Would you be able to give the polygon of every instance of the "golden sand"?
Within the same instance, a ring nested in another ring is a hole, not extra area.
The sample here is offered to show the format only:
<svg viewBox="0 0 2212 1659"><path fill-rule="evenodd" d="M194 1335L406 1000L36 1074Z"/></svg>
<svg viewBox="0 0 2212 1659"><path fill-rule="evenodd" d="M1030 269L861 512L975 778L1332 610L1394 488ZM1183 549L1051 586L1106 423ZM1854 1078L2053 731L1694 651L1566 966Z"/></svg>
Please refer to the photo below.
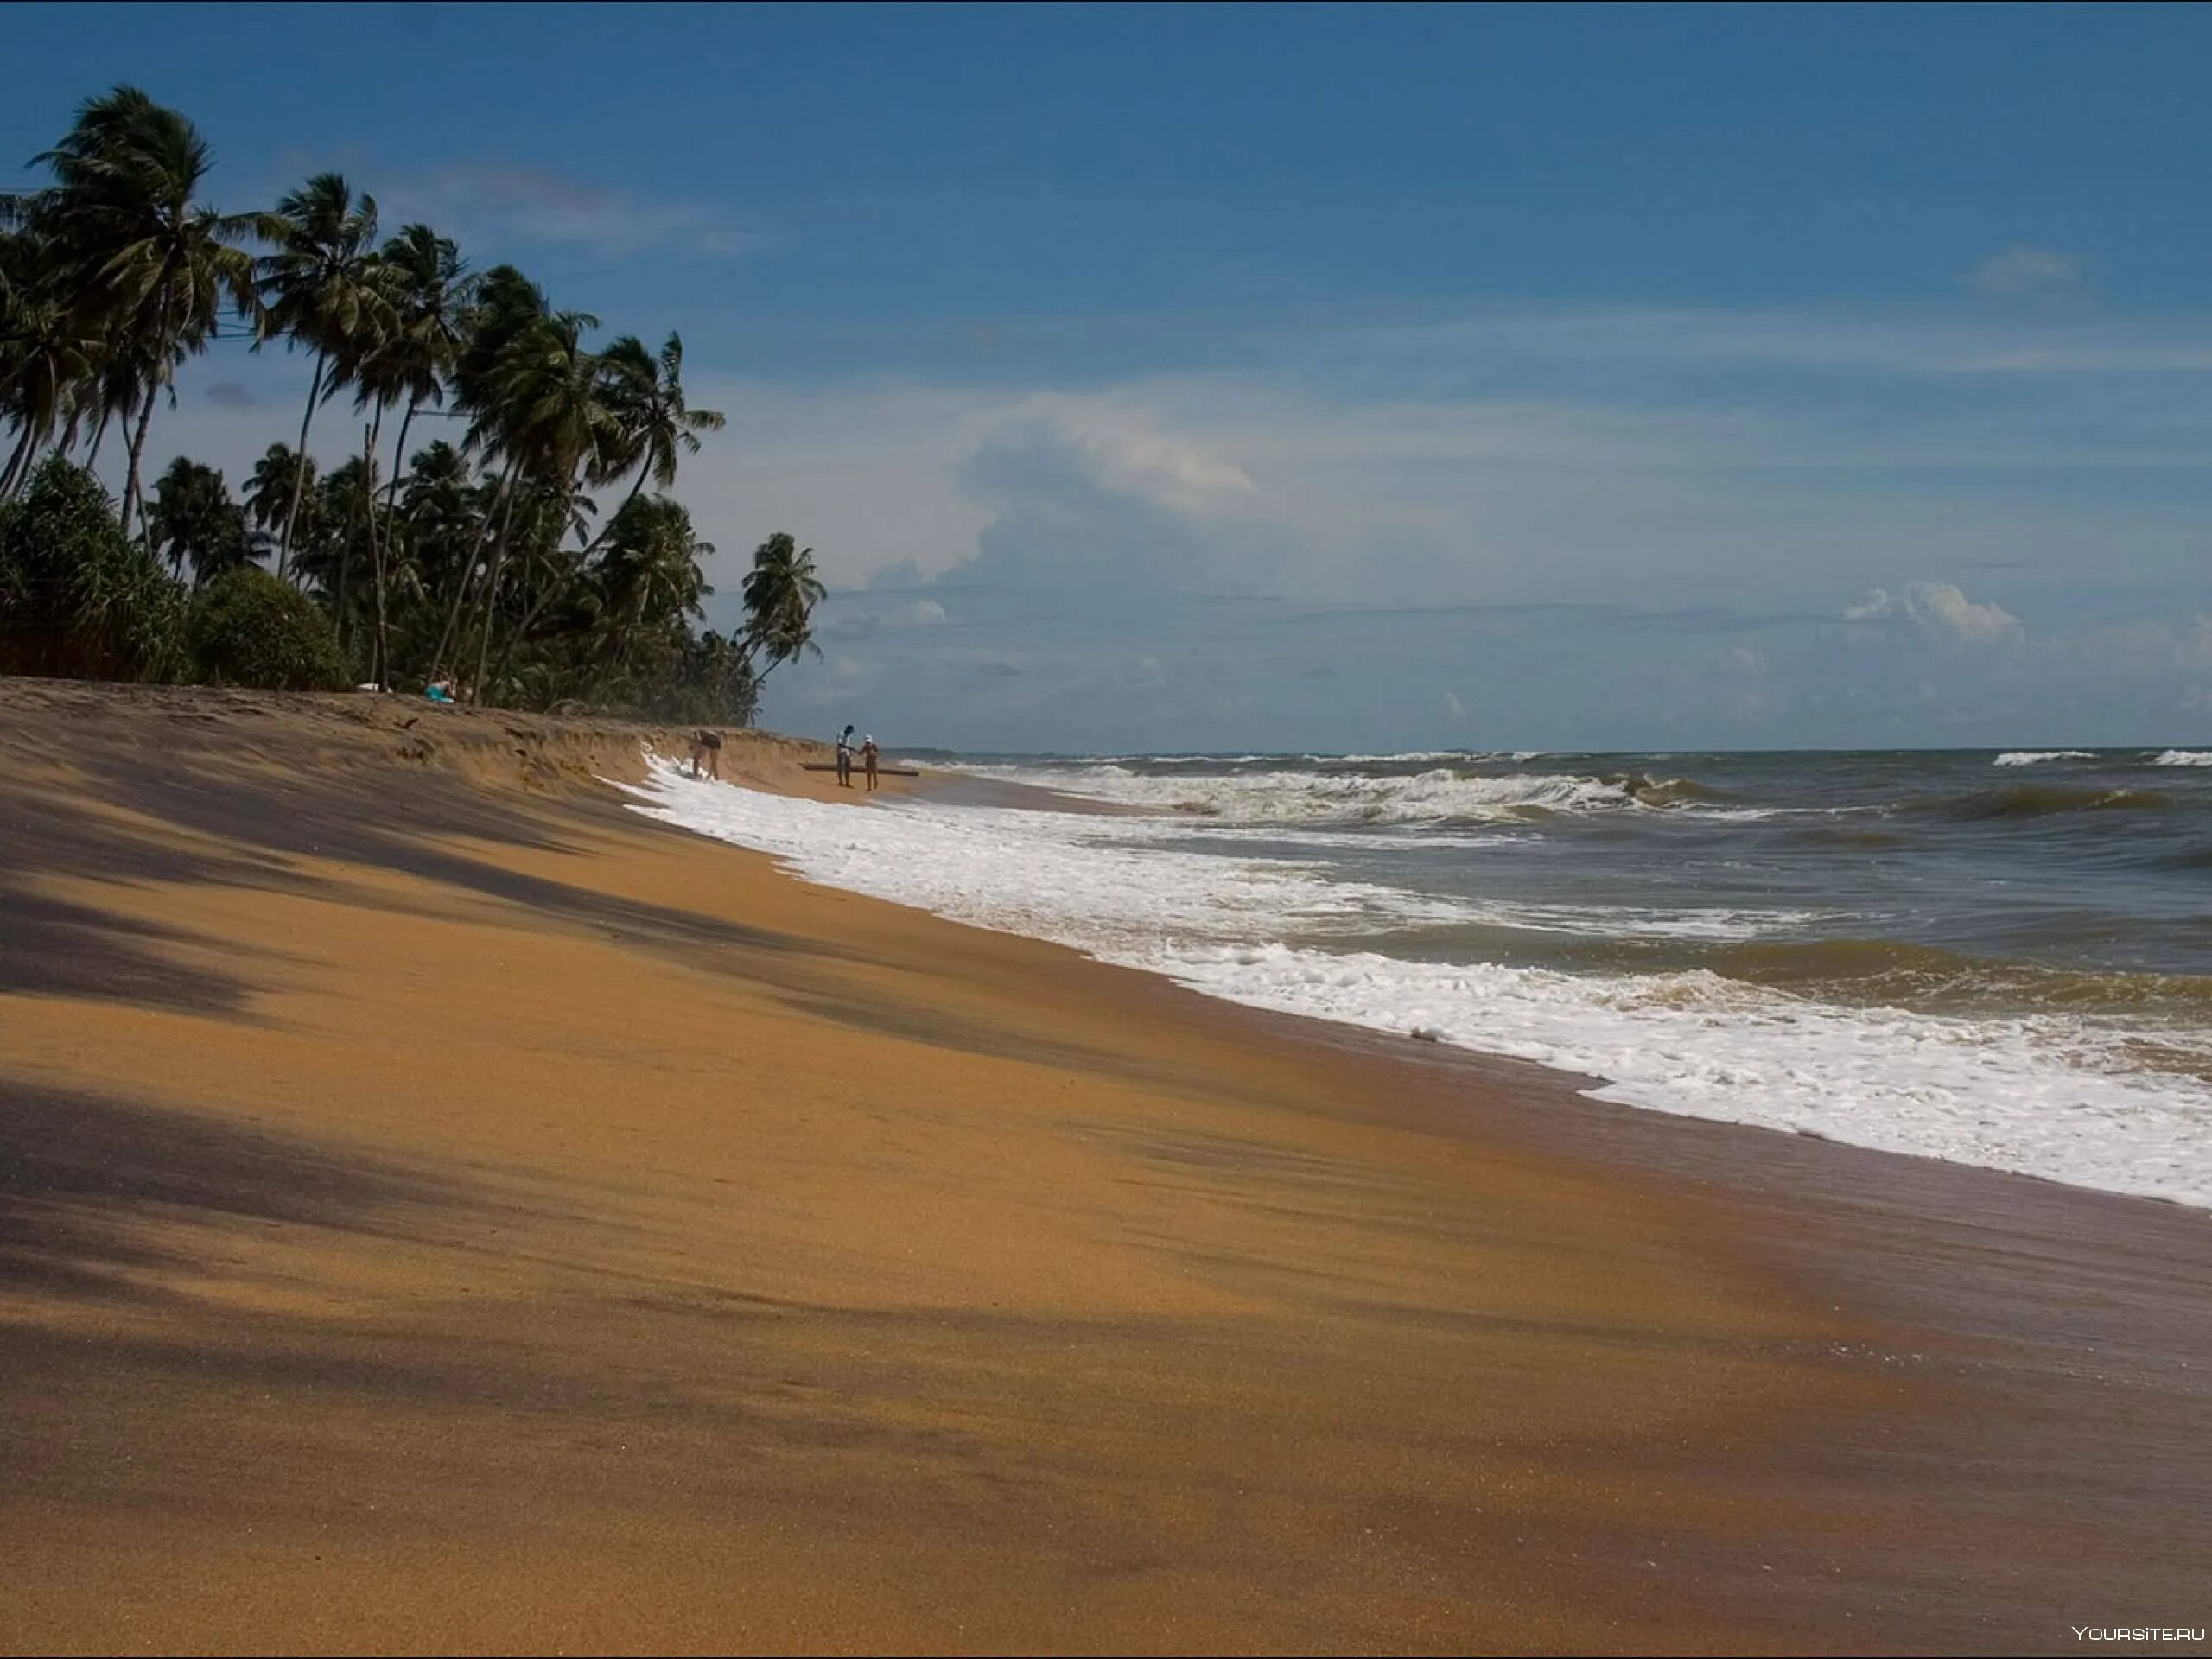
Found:
<svg viewBox="0 0 2212 1659"><path fill-rule="evenodd" d="M2062 1624L2183 1618L2201 1563L2203 1399L2173 1372L2203 1334L2137 1341L2119 1395L2069 1373L2043 1324L2102 1268L2182 1311L2209 1258L2189 1213L2082 1197L2083 1240L2038 1254L2003 1189L1938 1173L1993 1216L1970 1236L1910 1230L1847 1154L1751 1133L1609 1112L1533 1070L1455 1065L1232 1010L1059 950L793 882L759 857L647 823L596 783L676 734L358 700L98 690L3 683L0 704L0 1649L1388 1650L2073 1647ZM732 734L724 772L752 786L835 792L808 746ZM1996 1270L2050 1277L2024 1313L1984 1293ZM2149 1445L2165 1473L2111 1474L2112 1456ZM1970 1311L1907 1306L1930 1273ZM1634 1149L1656 1133L1696 1154L1671 1169Z"/></svg>

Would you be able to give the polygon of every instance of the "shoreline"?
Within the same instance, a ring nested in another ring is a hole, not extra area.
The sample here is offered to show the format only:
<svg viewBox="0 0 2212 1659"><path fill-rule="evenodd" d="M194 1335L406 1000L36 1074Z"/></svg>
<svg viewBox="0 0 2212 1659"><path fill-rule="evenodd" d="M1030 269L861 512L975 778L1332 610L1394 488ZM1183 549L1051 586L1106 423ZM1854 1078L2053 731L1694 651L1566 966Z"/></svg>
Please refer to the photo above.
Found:
<svg viewBox="0 0 2212 1659"><path fill-rule="evenodd" d="M33 925L0 958L0 1132L21 1178L0 1188L0 1309L22 1362L2 1387L20 1424L0 1537L32 1569L0 1603L0 1647L369 1645L1146 1647L2050 1650L2075 1646L2066 1624L2203 1623L2186 1605L2212 1541L2202 1504L2212 1348L2197 1302L2212 1251L2196 1211L1584 1098L1566 1074L1224 1002L1160 978L785 877L763 856L645 821L589 779L636 729L475 714L423 755L339 699L152 698L0 682L0 906ZM747 739L723 760L776 785L817 746Z"/></svg>
<svg viewBox="0 0 2212 1659"><path fill-rule="evenodd" d="M1157 924L1166 950L1135 947L1117 900L1053 902L1054 880L1082 891L1094 873L1070 863L1038 887L1001 880L997 868L1012 849L1058 856L1058 837L968 833L957 810L936 821L936 836L883 832L866 858L812 812L723 808L659 772L636 793L639 811L710 839L770 852L795 877L1008 935L1065 944L1090 959L1154 972L1229 1005L1279 1012L1395 1041L1411 1034L1453 1051L1498 1058L1536 1050L1534 1064L1579 1078L1589 1092L1643 1110L1842 1144L2212 1212L2188 1076L2152 1071L1961 1075L1949 1054L1959 1043L1994 1042L2007 1014L1804 999L1786 982L1752 986L1770 997L1764 1019L1688 1018L1672 1023L1600 1025L1605 998L1564 999L1582 1021L1562 1033L1529 1013L1554 1014L1557 988L1508 995L1491 1008L1484 986L1461 989L1447 961L1383 946L1378 957L1279 943L1294 934L1248 931L1218 935L1199 913L1170 909ZM1158 806L1071 796L1046 785L936 772L917 784L917 802L1073 817L1138 815L1153 826L1173 823ZM1834 1105L1803 1098L1802 1078L1845 1040L1867 1046L1912 1042L1929 1071L1895 1072L1848 1078ZM2044 1138L1993 1112L2006 1090L2026 1085L2077 1093L2074 1109L2101 1130ZM1898 1104L1917 1094L1916 1083L1963 1094L1963 1105L1921 1122ZM1121 885L1141 887L1148 873L1109 836L1101 855L1122 861ZM1641 1065L1645 1049L1664 1052L1687 1044L1692 1058L1655 1069ZM1791 1046L1771 1034L1802 1020L1821 1033ZM1724 1089L1697 1085L1708 1071L1748 1071ZM1447 1017L1425 1025L1424 1001L1440 998ZM1380 996L1366 984L1377 971L1395 976ZM1722 1036L1700 1045L1697 1030L1718 1025ZM1281 972L1265 964L1269 952L1288 962Z"/></svg>

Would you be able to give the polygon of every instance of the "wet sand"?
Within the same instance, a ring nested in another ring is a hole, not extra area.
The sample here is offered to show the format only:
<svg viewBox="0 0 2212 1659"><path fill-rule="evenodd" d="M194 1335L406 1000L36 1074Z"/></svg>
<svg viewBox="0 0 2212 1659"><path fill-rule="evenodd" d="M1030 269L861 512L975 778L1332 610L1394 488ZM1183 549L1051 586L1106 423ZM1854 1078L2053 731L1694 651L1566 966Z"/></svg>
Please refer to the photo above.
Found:
<svg viewBox="0 0 2212 1659"><path fill-rule="evenodd" d="M628 814L597 777L636 775L642 729L345 698L277 698L0 683L0 1649L334 1649L2077 1651L2070 1625L2206 1624L2212 1544L2212 1218L2194 1211L1589 1103L1558 1075L1238 1010L1059 950L795 883L760 859ZM830 791L817 747L732 734L724 771L758 786Z"/></svg>

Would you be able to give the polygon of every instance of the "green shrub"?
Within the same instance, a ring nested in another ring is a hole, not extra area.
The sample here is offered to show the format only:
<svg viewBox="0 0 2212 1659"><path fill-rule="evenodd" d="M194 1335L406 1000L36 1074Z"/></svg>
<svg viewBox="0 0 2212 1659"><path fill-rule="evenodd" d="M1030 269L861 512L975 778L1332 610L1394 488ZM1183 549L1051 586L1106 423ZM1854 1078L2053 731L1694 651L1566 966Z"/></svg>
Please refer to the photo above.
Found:
<svg viewBox="0 0 2212 1659"><path fill-rule="evenodd" d="M212 579L193 599L186 633L190 658L199 677L209 683L270 690L331 690L346 683L346 664L329 619L309 598L257 565L233 568Z"/></svg>
<svg viewBox="0 0 2212 1659"><path fill-rule="evenodd" d="M143 547L128 539L118 524L115 505L92 473L56 455L41 465L22 497L0 512L0 672L120 680L168 680L179 671L186 591Z"/></svg>

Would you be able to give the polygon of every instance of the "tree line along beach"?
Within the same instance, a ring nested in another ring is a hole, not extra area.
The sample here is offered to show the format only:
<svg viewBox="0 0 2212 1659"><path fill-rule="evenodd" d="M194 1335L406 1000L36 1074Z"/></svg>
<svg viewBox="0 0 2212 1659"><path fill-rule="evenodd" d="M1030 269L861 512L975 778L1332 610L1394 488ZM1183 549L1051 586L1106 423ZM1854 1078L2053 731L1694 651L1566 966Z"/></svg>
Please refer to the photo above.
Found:
<svg viewBox="0 0 2212 1659"><path fill-rule="evenodd" d="M689 405L679 335L652 347L633 334L594 346L597 317L561 306L512 264L473 271L456 242L418 221L384 235L375 198L336 173L315 174L266 211L223 213L208 203L214 152L188 115L122 85L85 101L72 128L36 159L45 182L0 198L0 414L10 439L0 475L0 671L297 690L454 686L466 702L742 725L751 718L762 681L815 647L810 617L824 594L810 549L779 531L760 543L742 577L743 626L701 632L708 544L667 490L725 416ZM271 442L237 498L220 472L181 454L155 480L141 475L149 429L184 365L224 341L304 353L313 367L295 442ZM343 463L319 472L308 440L351 406L360 442ZM103 450L124 453L120 501L111 499L95 471ZM434 423L452 432L411 448Z"/></svg>

